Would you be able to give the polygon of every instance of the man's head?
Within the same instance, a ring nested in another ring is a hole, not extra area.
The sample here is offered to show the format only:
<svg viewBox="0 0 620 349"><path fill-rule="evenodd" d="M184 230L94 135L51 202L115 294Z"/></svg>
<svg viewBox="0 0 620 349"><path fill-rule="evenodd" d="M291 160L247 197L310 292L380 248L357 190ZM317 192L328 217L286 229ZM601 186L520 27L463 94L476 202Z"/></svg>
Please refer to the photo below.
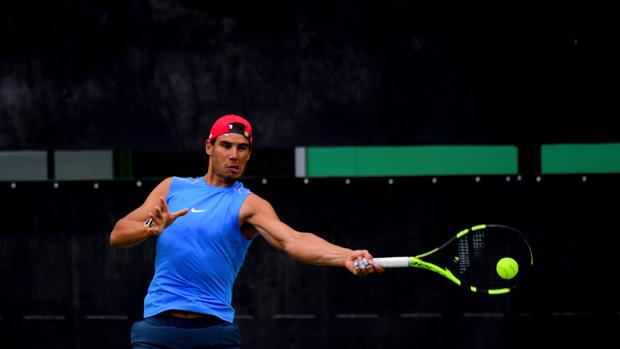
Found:
<svg viewBox="0 0 620 349"><path fill-rule="evenodd" d="M229 114L231 115L224 115L214 122L209 136L205 143L205 149L210 158L207 177L213 179L216 184L228 185L237 180L244 172L247 161L249 160L252 148L252 129L251 124L241 116Z"/></svg>

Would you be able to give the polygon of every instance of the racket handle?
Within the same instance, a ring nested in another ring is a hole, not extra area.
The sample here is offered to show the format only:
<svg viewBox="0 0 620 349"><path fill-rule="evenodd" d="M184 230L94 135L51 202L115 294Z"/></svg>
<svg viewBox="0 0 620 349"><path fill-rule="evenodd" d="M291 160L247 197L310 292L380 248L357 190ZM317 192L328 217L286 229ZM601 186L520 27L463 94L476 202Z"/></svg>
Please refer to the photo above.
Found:
<svg viewBox="0 0 620 349"><path fill-rule="evenodd" d="M408 267L410 266L409 261L410 261L410 257L386 257L382 258L373 258L373 262L377 264L378 264L384 268L397 268Z"/></svg>

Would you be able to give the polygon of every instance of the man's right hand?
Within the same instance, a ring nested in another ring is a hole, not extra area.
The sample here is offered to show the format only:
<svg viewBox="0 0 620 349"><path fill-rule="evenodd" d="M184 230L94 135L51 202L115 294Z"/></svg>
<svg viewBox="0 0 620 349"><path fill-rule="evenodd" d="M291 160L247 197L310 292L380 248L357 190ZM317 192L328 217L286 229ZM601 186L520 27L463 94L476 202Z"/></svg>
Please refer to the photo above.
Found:
<svg viewBox="0 0 620 349"><path fill-rule="evenodd" d="M160 201L159 205L155 205L151 211L149 212L148 217L152 220L152 224L145 229L147 233L152 236L158 236L179 217L185 215L190 211L186 208L175 212L170 214L169 208L164 198L160 196L159 201Z"/></svg>

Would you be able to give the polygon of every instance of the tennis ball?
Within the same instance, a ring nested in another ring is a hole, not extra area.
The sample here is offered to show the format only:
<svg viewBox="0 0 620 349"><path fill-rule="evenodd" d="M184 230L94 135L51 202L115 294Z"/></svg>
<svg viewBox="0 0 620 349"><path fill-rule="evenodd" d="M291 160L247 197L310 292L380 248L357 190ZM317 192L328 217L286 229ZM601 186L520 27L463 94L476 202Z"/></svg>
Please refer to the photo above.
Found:
<svg viewBox="0 0 620 349"><path fill-rule="evenodd" d="M519 266L517 262L512 258L508 257L504 257L499 260L496 266L496 270L498 275L503 279L509 280L515 277L519 270Z"/></svg>

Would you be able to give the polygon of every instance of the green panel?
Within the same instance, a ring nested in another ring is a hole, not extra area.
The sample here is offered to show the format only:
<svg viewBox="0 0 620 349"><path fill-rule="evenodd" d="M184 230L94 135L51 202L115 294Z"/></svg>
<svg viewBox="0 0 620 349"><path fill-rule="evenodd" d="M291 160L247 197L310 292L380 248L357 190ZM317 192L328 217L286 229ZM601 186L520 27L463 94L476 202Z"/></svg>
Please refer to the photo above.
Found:
<svg viewBox="0 0 620 349"><path fill-rule="evenodd" d="M620 143L609 143L607 144L565 144L543 145L541 148L542 172L547 174L572 173L620 173Z"/></svg>
<svg viewBox="0 0 620 349"><path fill-rule="evenodd" d="M118 153L119 158L118 163L119 169L118 173L119 177L125 179L129 179L133 178L133 155L132 151L128 150L120 150Z"/></svg>
<svg viewBox="0 0 620 349"><path fill-rule="evenodd" d="M307 177L331 177L350 176L356 172L357 164L357 152L355 147L312 147L306 149L307 173Z"/></svg>
<svg viewBox="0 0 620 349"><path fill-rule="evenodd" d="M402 146L398 147L378 146L377 147L315 148L307 148L307 173L309 177L342 176L409 176L442 175L491 174L516 174L518 169L517 160L517 148L513 146Z"/></svg>
<svg viewBox="0 0 620 349"><path fill-rule="evenodd" d="M358 176L397 176L452 175L481 174L517 174L517 149L512 146L410 146L406 147L366 147L358 149Z"/></svg>

